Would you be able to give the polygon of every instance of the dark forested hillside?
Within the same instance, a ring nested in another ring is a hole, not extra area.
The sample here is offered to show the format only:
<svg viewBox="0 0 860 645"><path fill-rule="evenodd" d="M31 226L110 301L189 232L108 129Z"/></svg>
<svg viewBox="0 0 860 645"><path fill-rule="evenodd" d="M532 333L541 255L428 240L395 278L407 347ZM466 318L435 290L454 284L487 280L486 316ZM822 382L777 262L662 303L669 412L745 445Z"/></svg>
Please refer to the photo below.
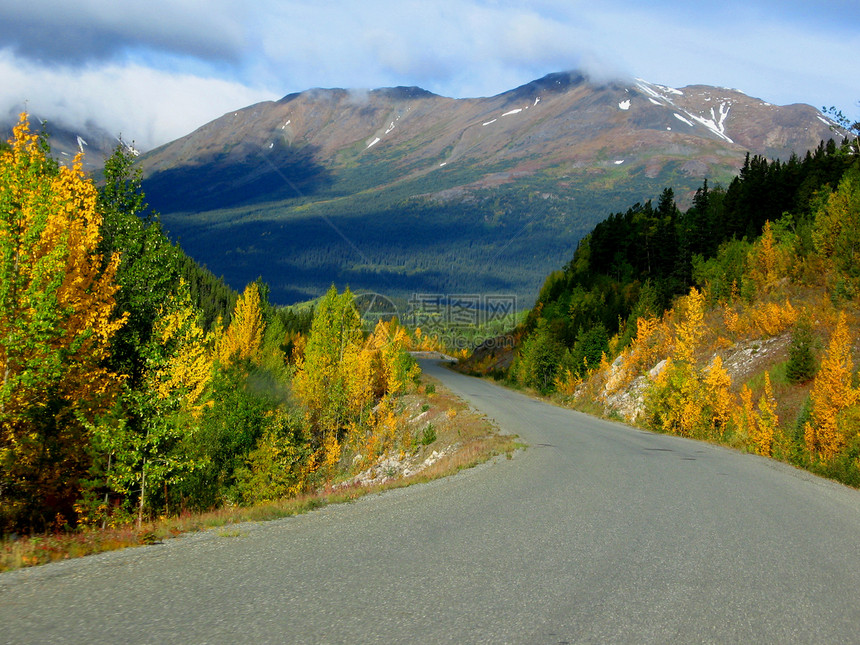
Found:
<svg viewBox="0 0 860 645"><path fill-rule="evenodd" d="M634 332L636 318L646 313L657 314L668 308L675 296L685 293L694 283L694 272L723 248L730 254L730 240L756 239L766 221L777 221L786 213L793 213L795 227L807 227L815 193L825 185L835 186L854 159L831 140L801 158L793 156L787 161L770 161L760 156L747 156L738 176L725 187L704 182L695 194L692 206L684 212L677 208L672 188L666 188L654 204L650 200L609 216L583 238L570 262L560 271L553 272L544 283L534 308L527 320L527 331L535 330L541 321L564 346L572 348L596 329L605 330L606 340L620 330L628 341ZM716 295L727 296L732 284L713 285ZM743 268L741 261L735 265L738 279Z"/></svg>

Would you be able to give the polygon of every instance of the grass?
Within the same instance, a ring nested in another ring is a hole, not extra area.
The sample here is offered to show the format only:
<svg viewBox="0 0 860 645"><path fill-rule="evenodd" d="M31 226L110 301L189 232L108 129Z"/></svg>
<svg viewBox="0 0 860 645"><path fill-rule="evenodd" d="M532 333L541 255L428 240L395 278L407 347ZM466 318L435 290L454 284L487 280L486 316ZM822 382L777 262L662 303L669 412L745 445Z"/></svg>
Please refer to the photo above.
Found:
<svg viewBox="0 0 860 645"><path fill-rule="evenodd" d="M426 404L431 415L444 422L435 421L432 428L436 436L431 450L453 448L451 452L427 468L408 477L370 485L352 485L336 487L330 483L323 488L291 498L272 501L246 507L231 506L200 513L185 512L175 517L160 517L144 523L139 529L133 525L98 530L94 529L19 537L9 536L0 539L0 572L35 566L108 551L159 543L186 533L204 530L217 530L218 537L229 538L242 537L245 533L232 526L244 522L262 522L300 515L331 504L352 502L366 495L426 482L452 475L504 454L510 459L514 452L525 447L514 436L499 434L486 418L475 412L438 382L424 375L423 393L417 395L419 410Z"/></svg>

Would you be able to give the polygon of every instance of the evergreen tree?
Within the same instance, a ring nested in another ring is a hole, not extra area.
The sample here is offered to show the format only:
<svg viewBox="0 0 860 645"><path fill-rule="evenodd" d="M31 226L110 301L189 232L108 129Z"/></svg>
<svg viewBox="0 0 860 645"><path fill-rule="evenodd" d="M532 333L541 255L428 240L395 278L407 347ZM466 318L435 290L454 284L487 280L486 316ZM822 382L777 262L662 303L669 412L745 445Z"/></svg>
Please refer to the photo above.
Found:
<svg viewBox="0 0 860 645"><path fill-rule="evenodd" d="M128 322L114 339L111 364L116 370L129 376L131 387L136 387L142 377L144 366L141 350L149 341L159 308L178 285L178 270L181 253L163 234L157 215L148 209L141 187L141 170L133 167L134 156L130 148L121 142L106 161L104 170L105 182L98 194L98 209L102 216L102 238L100 249L105 258L117 252L121 257L116 279L120 288L117 297L117 316L127 313Z"/></svg>
<svg viewBox="0 0 860 645"><path fill-rule="evenodd" d="M817 369L816 351L816 341L813 333L811 321L805 316L801 316L795 324L792 333L786 375L789 381L793 383L807 382L813 378Z"/></svg>

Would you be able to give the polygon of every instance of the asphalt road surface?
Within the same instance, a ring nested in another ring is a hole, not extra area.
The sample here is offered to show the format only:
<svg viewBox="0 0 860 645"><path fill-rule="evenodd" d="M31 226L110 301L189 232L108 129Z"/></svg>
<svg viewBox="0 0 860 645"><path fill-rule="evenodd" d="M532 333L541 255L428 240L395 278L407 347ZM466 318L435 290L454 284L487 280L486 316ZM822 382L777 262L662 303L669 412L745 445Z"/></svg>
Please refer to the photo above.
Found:
<svg viewBox="0 0 860 645"><path fill-rule="evenodd" d="M443 480L377 495L286 520L239 526L240 531L207 531L144 548L116 552L0 575L0 643L560 643L601 642L860 643L860 493L764 459L689 440L648 433L551 406L425 362L424 368L508 431L518 434L529 444L528 450Z"/></svg>

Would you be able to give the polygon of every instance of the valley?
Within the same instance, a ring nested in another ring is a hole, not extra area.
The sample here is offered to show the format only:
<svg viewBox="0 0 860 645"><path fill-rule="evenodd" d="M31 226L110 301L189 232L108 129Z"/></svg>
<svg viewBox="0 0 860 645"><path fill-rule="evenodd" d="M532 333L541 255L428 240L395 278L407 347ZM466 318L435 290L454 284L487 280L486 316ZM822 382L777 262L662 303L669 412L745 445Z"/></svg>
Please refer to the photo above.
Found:
<svg viewBox="0 0 860 645"><path fill-rule="evenodd" d="M235 111L141 157L145 192L172 238L179 240L186 251L237 289L260 275L271 286L273 303L286 304L315 298L332 284L405 301L412 293L492 293L517 295L521 308L532 305L544 275L571 256L581 238L610 213L657 198L664 186L673 186L680 205L687 205L704 178L726 185L737 172L747 152L785 159L805 152L834 135L835 124L809 105L775 106L733 90L701 86L677 89L642 81L595 83L580 73L555 73L494 97L452 100L409 86L368 91L315 89Z"/></svg>

